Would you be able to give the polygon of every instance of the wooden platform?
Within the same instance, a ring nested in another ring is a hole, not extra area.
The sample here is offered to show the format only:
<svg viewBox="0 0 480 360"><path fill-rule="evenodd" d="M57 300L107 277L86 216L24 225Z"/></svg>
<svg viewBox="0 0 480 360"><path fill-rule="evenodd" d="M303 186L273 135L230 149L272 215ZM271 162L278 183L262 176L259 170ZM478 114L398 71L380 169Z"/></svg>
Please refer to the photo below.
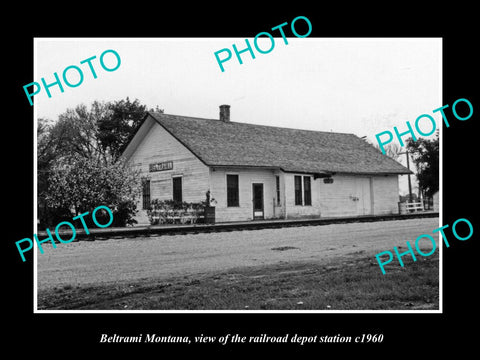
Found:
<svg viewBox="0 0 480 360"><path fill-rule="evenodd" d="M346 217L306 219L287 219L261 220L212 224L178 224L143 226L137 226L120 228L90 229L90 233L88 236L83 229L77 229L75 241L81 240L88 241L116 238L154 236L178 234L213 232L224 232L242 230L253 230L288 227L303 226L313 226L345 223L402 220L417 218L425 218L438 217L440 213L431 211L427 211L408 214L400 214L372 216ZM71 237L71 231L60 232L61 237L67 239ZM48 236L44 230L38 233L39 240Z"/></svg>

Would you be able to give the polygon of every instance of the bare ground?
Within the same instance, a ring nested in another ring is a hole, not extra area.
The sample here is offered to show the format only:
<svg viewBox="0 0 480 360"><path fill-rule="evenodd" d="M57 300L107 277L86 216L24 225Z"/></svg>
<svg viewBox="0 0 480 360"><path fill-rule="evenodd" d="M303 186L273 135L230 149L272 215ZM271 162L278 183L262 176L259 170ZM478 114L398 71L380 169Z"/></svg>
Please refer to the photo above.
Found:
<svg viewBox="0 0 480 360"><path fill-rule="evenodd" d="M238 268L262 265L270 265L300 262L330 261L336 258L362 256L373 254L405 245L406 239L413 243L420 234L431 234L432 230L440 226L438 218L417 219L288 228L165 236L117 239L98 241L83 241L67 244L58 244L56 249L44 246L45 254L37 253L37 285L39 291L47 291L56 287L75 286L95 286L111 284L126 281L144 281L150 279L160 280L180 276L206 274ZM430 244L422 242L428 252L431 248Z"/></svg>
<svg viewBox="0 0 480 360"><path fill-rule="evenodd" d="M398 263L389 267L387 276L382 275L371 255L353 254L329 260L283 263L236 268L204 274L177 276L167 279L150 278L145 280L125 281L108 284L77 286L66 286L38 292L38 310L158 310L227 310L231 311L298 310L439 310L439 253L414 261L407 257L403 268ZM290 251L295 250L290 247L279 251Z"/></svg>

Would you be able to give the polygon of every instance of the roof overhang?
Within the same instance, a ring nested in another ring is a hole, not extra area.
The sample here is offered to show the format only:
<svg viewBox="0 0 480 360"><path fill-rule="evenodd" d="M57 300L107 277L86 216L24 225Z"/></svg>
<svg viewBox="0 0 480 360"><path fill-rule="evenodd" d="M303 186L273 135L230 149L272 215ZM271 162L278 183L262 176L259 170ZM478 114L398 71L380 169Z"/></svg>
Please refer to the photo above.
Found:
<svg viewBox="0 0 480 360"><path fill-rule="evenodd" d="M412 171L408 170L409 171L391 172L350 172L340 171L336 173L339 175L349 175L356 176L354 175L363 176L379 176L400 175L407 175L414 174Z"/></svg>
<svg viewBox="0 0 480 360"><path fill-rule="evenodd" d="M285 172L283 173L304 174L313 175L314 179L321 178L328 178L336 174L334 172L330 172L324 171L320 172L316 171L300 171L286 170L282 168L277 166L247 165L223 164L217 164L215 165L208 165L213 169L217 168L221 168L223 169L227 168L248 169L256 169L275 170Z"/></svg>
<svg viewBox="0 0 480 360"><path fill-rule="evenodd" d="M290 171L283 171L287 173L304 174L313 175L314 179L321 178L328 178L334 175L336 173L332 172L322 171L321 172L317 171L292 171L288 170Z"/></svg>

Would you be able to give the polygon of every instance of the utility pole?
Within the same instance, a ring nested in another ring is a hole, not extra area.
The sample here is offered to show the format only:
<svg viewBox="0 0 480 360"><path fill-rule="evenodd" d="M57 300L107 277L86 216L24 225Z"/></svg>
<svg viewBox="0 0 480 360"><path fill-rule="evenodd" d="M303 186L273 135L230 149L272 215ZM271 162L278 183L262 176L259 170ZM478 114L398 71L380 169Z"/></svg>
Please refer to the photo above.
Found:
<svg viewBox="0 0 480 360"><path fill-rule="evenodd" d="M409 195L409 202L411 203L413 202L412 197L411 177L410 173L409 172L408 177ZM406 150L407 164L407 169L410 170L409 163L409 155L408 150Z"/></svg>
<svg viewBox="0 0 480 360"><path fill-rule="evenodd" d="M408 180L409 194L409 202L411 203L413 202L412 195L411 179L411 175L409 172L408 176ZM409 154L407 149L405 152L398 153L401 154L406 154L407 160L407 166L408 170L410 170L409 161Z"/></svg>

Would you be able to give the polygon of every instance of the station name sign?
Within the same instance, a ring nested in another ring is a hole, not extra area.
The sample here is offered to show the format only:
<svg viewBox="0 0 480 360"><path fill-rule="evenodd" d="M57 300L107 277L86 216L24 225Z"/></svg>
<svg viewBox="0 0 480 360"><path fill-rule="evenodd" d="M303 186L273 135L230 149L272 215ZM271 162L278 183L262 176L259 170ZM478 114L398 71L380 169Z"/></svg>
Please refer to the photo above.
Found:
<svg viewBox="0 0 480 360"><path fill-rule="evenodd" d="M169 161L165 162L150 164L149 167L149 171L152 172L162 171L171 170L173 169L173 161Z"/></svg>

